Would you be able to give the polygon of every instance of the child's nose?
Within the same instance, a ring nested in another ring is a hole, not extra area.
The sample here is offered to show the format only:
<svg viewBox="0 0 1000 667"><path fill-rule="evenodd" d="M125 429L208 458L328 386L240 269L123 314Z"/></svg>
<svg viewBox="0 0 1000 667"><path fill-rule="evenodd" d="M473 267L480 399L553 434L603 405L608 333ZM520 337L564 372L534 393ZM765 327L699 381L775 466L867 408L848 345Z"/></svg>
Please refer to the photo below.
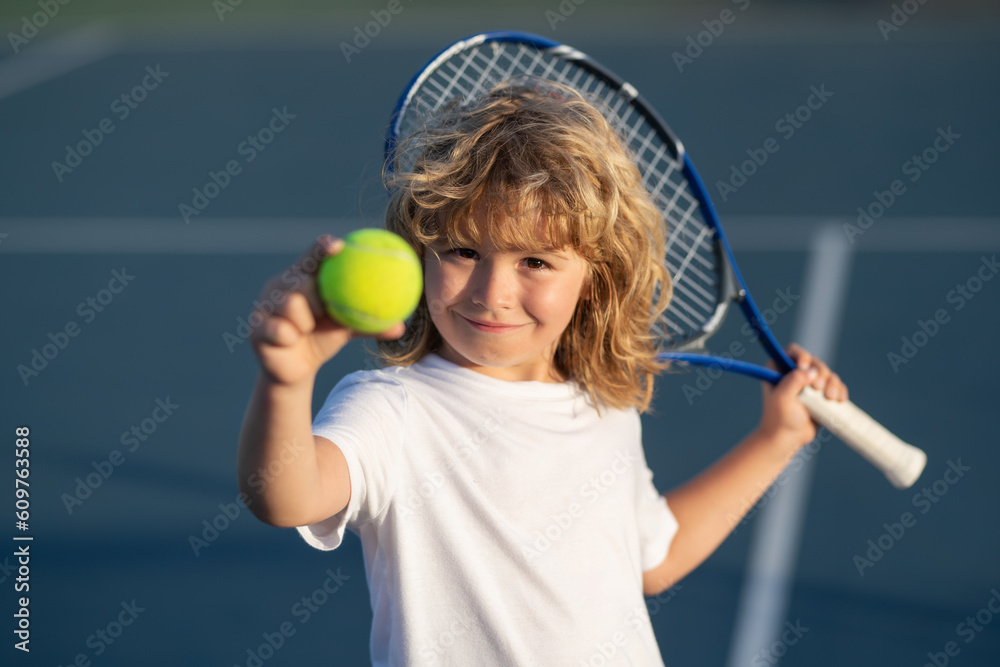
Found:
<svg viewBox="0 0 1000 667"><path fill-rule="evenodd" d="M497 262L481 262L477 268L472 297L474 302L487 309L511 307L515 290L515 283L513 271Z"/></svg>

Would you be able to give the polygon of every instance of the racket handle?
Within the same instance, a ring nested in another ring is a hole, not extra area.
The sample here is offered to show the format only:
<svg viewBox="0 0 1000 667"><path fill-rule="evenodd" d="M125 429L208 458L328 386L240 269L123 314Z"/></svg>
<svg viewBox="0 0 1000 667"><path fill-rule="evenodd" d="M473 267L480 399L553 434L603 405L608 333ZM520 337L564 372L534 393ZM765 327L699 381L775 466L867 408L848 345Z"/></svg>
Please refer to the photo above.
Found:
<svg viewBox="0 0 1000 667"><path fill-rule="evenodd" d="M923 471L927 458L924 451L902 441L850 401L834 401L825 398L821 392L811 387L806 387L798 397L816 420L844 442L881 470L896 488L905 489L914 484Z"/></svg>

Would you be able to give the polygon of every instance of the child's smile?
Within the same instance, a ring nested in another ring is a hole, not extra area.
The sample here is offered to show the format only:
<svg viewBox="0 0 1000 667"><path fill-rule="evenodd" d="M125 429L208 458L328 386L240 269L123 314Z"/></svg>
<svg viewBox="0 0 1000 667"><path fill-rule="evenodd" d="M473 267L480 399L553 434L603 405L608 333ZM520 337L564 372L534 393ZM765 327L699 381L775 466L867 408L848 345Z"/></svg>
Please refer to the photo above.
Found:
<svg viewBox="0 0 1000 667"><path fill-rule="evenodd" d="M461 316L471 325L478 330L487 333L493 333L498 334L512 332L528 324L516 324L495 322L483 321L466 318Z"/></svg>

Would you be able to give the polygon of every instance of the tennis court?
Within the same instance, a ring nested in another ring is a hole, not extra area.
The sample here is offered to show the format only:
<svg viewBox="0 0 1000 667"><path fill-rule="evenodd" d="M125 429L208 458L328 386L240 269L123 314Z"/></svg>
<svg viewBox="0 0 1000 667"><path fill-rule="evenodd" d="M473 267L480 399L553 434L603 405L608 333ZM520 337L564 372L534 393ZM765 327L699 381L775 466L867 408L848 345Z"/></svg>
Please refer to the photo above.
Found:
<svg viewBox="0 0 1000 667"><path fill-rule="evenodd" d="M990 184L996 176L998 13L971 5L927 2L884 38L892 3L814 4L808 11L778 3L614 7L597 1L468 10L456 5L407 2L365 42L357 37L389 4L353 2L328 12L309 2L279 18L270 3L185 3L167 17L154 18L110 4L65 5L15 51L9 37L0 60L0 183L0 272L7 304L2 348L3 430L12 445L16 426L30 426L30 529L20 532L10 517L0 568L9 639L18 607L16 548L30 543L30 655L5 645L4 665L364 665L371 617L359 542L352 537L334 553L311 550L292 531L265 527L236 502L235 443L256 371L244 324L263 281L286 268L317 235L380 224L384 195L379 182L384 127L399 92L425 61L459 36L514 27L561 40L594 56L634 83L683 140L714 199L744 275L781 341L809 334L811 321L824 316L830 355L857 403L929 456L926 471L912 490L899 491L836 439L810 446L810 464L787 476L707 563L648 606L667 665L939 665L983 666L1000 664L1000 483L994 411L998 362L1000 210ZM659 380L654 414L643 417L647 458L663 491L696 474L753 427L759 408L758 388L743 378L671 374ZM315 405L344 373L371 365L361 343L354 343L320 373ZM39 5L20 1L0 12L6 31L20 32ZM748 341L734 313L712 348ZM842 274L821 268L831 231L840 244ZM727 8L734 19L698 49L688 50ZM751 170L743 166L771 137L781 148ZM773 553L792 561L775 574Z"/></svg>

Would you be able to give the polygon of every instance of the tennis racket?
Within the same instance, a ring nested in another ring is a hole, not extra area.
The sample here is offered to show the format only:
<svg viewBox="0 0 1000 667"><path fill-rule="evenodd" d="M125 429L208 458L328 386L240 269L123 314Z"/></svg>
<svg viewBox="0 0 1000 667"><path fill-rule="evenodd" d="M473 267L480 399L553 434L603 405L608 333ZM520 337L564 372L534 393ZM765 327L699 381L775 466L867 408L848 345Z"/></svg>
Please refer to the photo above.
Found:
<svg viewBox="0 0 1000 667"><path fill-rule="evenodd" d="M773 336L746 287L714 209L702 183L682 145L635 88L577 50L538 36L515 32L491 32L458 41L437 55L414 77L401 96L392 116L385 147L388 168L408 168L407 156L396 156L398 143L422 127L446 103L474 99L513 77L536 77L573 87L598 107L621 134L635 158L645 185L669 224L666 262L673 280L673 298L655 328L662 341L662 356L676 366L709 366L775 383L795 365ZM826 400L820 392L808 386L799 397L816 420L881 470L897 488L908 488L918 479L927 460L924 451L905 443L851 403ZM736 302L778 370L706 353L705 342L721 325L730 303Z"/></svg>

